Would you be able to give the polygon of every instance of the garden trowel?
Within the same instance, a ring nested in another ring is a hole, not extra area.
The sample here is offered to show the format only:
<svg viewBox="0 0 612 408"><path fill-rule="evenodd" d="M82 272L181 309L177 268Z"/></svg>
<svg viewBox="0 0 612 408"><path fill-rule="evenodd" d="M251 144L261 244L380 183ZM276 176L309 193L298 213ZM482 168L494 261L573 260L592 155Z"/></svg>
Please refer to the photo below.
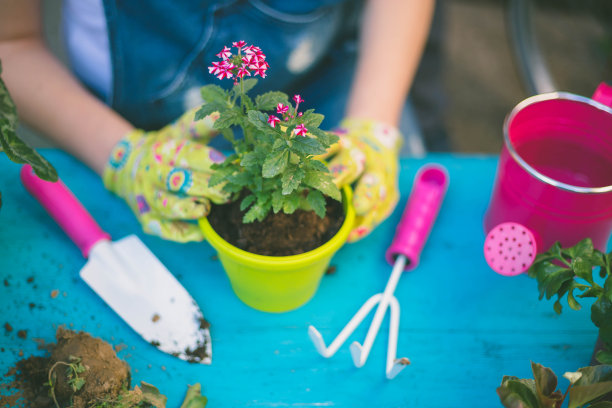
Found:
<svg viewBox="0 0 612 408"><path fill-rule="evenodd" d="M88 260L80 272L81 277L125 322L148 342L163 351L187 361L207 364L211 364L212 350L208 324L198 306L192 297L168 270L142 242L137 236L131 235L112 243L109 235L103 231L79 201L61 181L49 182L37 177L29 165L24 165L21 171L21 178L25 187L42 205L79 248Z"/></svg>

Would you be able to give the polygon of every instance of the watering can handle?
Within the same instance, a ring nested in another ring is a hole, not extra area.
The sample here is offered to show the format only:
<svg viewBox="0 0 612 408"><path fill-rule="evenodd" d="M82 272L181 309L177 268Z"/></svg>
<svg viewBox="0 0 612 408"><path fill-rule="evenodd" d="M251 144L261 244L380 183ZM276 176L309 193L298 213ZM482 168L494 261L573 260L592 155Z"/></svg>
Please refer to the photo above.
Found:
<svg viewBox="0 0 612 408"><path fill-rule="evenodd" d="M607 106L612 108L612 82L606 81L599 84L594 93L592 99Z"/></svg>
<svg viewBox="0 0 612 408"><path fill-rule="evenodd" d="M78 247L81 251L84 257L88 257L90 251L94 244L103 239L111 239L108 233L104 232L83 206L67 187L59 180L55 182L46 181L41 179L36 176L30 165L25 164L22 168L20 174L22 182L26 188L39 202Z"/></svg>
<svg viewBox="0 0 612 408"><path fill-rule="evenodd" d="M400 221L396 229L395 236L392 243L386 252L386 260L393 265L398 256L402 255L406 257L405 271L413 269L418 265L420 254L436 218L448 186L449 178L446 169L439 165L430 164L422 167L416 175L412 190Z"/></svg>

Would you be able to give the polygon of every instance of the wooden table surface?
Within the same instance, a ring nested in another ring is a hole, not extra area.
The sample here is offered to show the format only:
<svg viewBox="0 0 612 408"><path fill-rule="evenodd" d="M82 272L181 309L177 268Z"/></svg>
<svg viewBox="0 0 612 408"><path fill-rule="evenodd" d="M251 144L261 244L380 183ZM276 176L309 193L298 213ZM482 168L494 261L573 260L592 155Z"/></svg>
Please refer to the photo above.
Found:
<svg viewBox="0 0 612 408"><path fill-rule="evenodd" d="M19 166L0 155L0 190L4 204L0 210L0 293L0 326L10 323L13 332L0 327L0 367L3 374L20 358L42 353L33 338L52 343L57 325L89 332L123 349L118 354L132 367L133 383L145 381L156 385L168 398L168 407L179 407L188 384L201 383L210 407L322 407L501 407L495 390L504 375L531 377L530 360L550 367L560 375L588 364L597 333L589 317L588 301L579 312L565 307L562 316L555 315L551 301L539 301L535 281L525 276L503 277L489 269L482 254L484 235L482 222L495 176L497 156L429 155L422 159L401 160L401 202L391 217L363 241L345 245L332 260L337 272L325 276L313 300L297 310L281 314L269 314L248 308L235 296L212 248L206 243L177 244L144 234L125 202L105 190L98 176L68 155L55 150L41 150L54 165L64 181L104 229L116 239L135 232L190 292L212 325L213 363L209 366L189 364L161 352L140 338L79 278L78 272L85 262L77 248L25 190L18 179ZM365 367L355 369L350 356L349 341L363 342L372 313L332 358L325 359L317 354L307 334L307 325L314 324L329 344L367 298L383 290L392 268L383 259L411 188L414 175L423 164L432 162L444 165L450 174L450 185L435 226L424 249L419 267L401 277L395 293L401 307L397 355L409 357L412 363L392 381L384 378L388 322L387 314ZM19 338L17 330L27 330L27 339ZM560 377L560 384L564 389L568 382Z"/></svg>

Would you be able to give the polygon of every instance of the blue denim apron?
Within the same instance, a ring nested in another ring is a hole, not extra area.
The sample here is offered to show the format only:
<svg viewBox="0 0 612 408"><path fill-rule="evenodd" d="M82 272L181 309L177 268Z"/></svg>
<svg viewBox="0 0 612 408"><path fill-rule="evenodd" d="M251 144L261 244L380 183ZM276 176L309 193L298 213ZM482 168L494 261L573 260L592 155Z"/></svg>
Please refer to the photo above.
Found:
<svg viewBox="0 0 612 408"><path fill-rule="evenodd" d="M221 1L202 0L196 1L179 1L157 0L138 1L104 0L104 8L107 20L112 67L113 86L108 103L136 126L147 129L156 129L173 120L187 109L201 102L198 98L200 87L210 82L230 87L231 81L221 82L208 72L207 67L219 59L215 56L225 46L239 40L259 46L266 55L270 66L267 78L261 79L253 94L268 90L287 90L298 79L313 68L329 50L341 29L343 16L347 2L343 0L281 1L277 0Z"/></svg>
<svg viewBox="0 0 612 408"><path fill-rule="evenodd" d="M269 90L282 90L291 95L300 94L305 99L304 109L312 108L326 116L323 128L333 128L342 119L356 59L356 35L362 0L231 0L219 1L207 0L189 1L149 0L145 1L103 0L107 20L113 83L107 103L137 127L150 130L157 129L177 118L188 109L201 103L200 87L211 82L226 87L231 86L231 80L220 81L208 72L207 67L217 60L216 54L234 41L243 40L262 49L270 66L265 79L260 78L257 87L250 92L254 95Z"/></svg>

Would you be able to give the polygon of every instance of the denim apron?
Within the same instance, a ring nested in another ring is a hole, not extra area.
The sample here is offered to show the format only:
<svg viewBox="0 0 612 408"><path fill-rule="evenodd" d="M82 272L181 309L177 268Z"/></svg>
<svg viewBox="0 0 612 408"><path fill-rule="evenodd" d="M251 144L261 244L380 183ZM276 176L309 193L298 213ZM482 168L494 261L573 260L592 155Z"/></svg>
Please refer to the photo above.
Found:
<svg viewBox="0 0 612 408"><path fill-rule="evenodd" d="M295 85L317 66L337 43L347 22L346 15L355 11L360 2L347 0L318 0L298 1L267 0L185 1L151 0L144 1L104 0L104 10L107 20L112 69L112 87L107 103L137 127L145 129L157 129L177 118L189 108L201 103L199 87L212 82L224 87L231 87L231 80L220 81L208 72L207 67L217 60L216 54L234 41L243 40L262 49L270 66L265 79L260 78L257 87L251 91L252 95L269 90L279 90L300 93ZM309 87L306 82L300 82L304 86Z"/></svg>

